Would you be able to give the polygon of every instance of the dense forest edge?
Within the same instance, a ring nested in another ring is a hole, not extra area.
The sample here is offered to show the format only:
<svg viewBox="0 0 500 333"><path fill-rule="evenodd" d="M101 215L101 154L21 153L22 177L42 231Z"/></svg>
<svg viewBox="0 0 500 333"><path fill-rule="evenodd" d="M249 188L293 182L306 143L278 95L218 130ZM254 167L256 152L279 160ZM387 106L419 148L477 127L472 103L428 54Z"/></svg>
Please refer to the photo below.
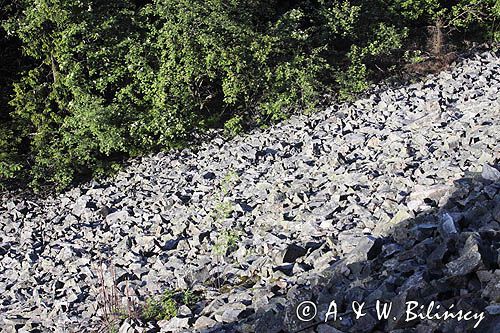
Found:
<svg viewBox="0 0 500 333"><path fill-rule="evenodd" d="M453 61L455 52L469 48L474 43L496 44L500 39L500 0L441 1L437 0L355 0L335 1L319 0L289 1L209 0L203 1L169 0L70 1L66 0L0 0L0 189L27 187L35 190L62 189L86 177L99 177L118 169L125 158L188 145L194 134L221 127L229 137L256 126L266 126L298 112L311 112L328 101L348 99L367 89L371 82L406 71L425 72L438 70Z"/></svg>

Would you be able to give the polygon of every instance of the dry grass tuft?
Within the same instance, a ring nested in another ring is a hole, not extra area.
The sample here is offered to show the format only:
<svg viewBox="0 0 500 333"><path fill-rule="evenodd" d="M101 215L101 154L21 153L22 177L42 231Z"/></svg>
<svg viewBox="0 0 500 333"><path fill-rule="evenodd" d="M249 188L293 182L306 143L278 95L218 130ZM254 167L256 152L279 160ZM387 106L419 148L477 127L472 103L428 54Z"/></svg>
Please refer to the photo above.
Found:
<svg viewBox="0 0 500 333"><path fill-rule="evenodd" d="M133 295L127 279L124 293L120 292L117 281L115 268L113 264L108 265L101 262L97 267L97 275L99 282L99 294L97 300L97 306L100 311L101 322L103 331L108 332L117 332L117 327L120 323L122 321L127 318L136 319L140 317L140 311L136 296ZM111 279L106 279L107 275L109 275Z"/></svg>

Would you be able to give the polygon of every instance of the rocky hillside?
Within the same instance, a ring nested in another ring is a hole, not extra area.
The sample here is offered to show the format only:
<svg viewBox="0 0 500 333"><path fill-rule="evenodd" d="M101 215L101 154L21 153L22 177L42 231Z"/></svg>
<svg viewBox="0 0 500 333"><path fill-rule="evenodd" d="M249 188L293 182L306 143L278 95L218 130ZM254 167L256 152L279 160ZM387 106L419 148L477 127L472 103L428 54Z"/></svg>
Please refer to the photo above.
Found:
<svg viewBox="0 0 500 333"><path fill-rule="evenodd" d="M102 182L94 181L47 199L30 199L4 193L0 210L0 332L50 332L115 331L124 332L364 332L393 330L423 332L466 332L476 328L492 333L500 322L500 170L500 57L490 51L461 60L451 69L402 88L378 88L368 97L349 104L335 105L312 115L295 117L279 125L230 140L215 139L195 151L187 150L138 159L116 177ZM452 311L469 311L477 316L460 320L423 318L408 320L405 307L410 300L426 306L432 302ZM377 318L376 300L394 305L389 319ZM353 302L364 303L364 315L356 319ZM333 303L337 306L337 318L326 312Z"/></svg>

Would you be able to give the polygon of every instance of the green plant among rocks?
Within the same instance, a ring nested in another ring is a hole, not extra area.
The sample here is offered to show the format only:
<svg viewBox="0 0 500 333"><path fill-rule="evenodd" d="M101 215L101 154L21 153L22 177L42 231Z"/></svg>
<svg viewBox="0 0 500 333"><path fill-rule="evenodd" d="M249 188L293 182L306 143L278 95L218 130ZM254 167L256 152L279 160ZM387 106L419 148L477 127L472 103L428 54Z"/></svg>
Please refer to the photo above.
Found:
<svg viewBox="0 0 500 333"><path fill-rule="evenodd" d="M216 275L212 277L212 286L220 290L224 286L228 279L223 275L224 269L228 266L227 257L231 252L237 250L240 239L240 235L237 231L229 229L224 229L217 237L215 240L212 248L212 252L218 265L218 271Z"/></svg>
<svg viewBox="0 0 500 333"><path fill-rule="evenodd" d="M198 298L191 290L187 289L186 290L175 292L167 289L161 296L148 298L142 310L141 315L144 320L149 321L153 321L168 320L178 315L178 308L183 305L191 306L197 302Z"/></svg>
<svg viewBox="0 0 500 333"><path fill-rule="evenodd" d="M221 194L221 196L226 196L239 179L239 175L233 170L229 170L222 180L220 184Z"/></svg>
<svg viewBox="0 0 500 333"><path fill-rule="evenodd" d="M214 254L221 256L225 256L229 252L236 250L240 237L237 231L231 230L223 230L219 235L214 245L213 250Z"/></svg>
<svg viewBox="0 0 500 333"><path fill-rule="evenodd" d="M159 299L152 298L148 298L142 311L142 316L145 320L149 321L154 320L169 320L177 315L177 302L173 298L174 294L168 290L163 293Z"/></svg>
<svg viewBox="0 0 500 333"><path fill-rule="evenodd" d="M220 182L219 187L219 191L216 195L216 203L213 210L212 216L215 223L219 223L224 219L230 216L234 209L232 203L225 200L225 198L239 179L239 175L233 170L229 170ZM234 230L224 229L219 235L214 244L213 251L216 255L224 256L229 251L234 250L239 239L238 233Z"/></svg>
<svg viewBox="0 0 500 333"><path fill-rule="evenodd" d="M215 221L219 221L226 218L230 216L230 215L233 211L233 205L231 202L225 201L221 201L223 202L219 202L215 205L213 213L213 217Z"/></svg>
<svg viewBox="0 0 500 333"><path fill-rule="evenodd" d="M191 289L187 289L182 292L182 303L187 306L190 306L195 304L199 299L199 298Z"/></svg>
<svg viewBox="0 0 500 333"><path fill-rule="evenodd" d="M225 198L239 179L238 174L233 170L229 170L220 182L219 187L219 191L214 195L215 200L215 204L212 213L212 217L216 223L230 216L233 211L233 204L229 201L225 200Z"/></svg>

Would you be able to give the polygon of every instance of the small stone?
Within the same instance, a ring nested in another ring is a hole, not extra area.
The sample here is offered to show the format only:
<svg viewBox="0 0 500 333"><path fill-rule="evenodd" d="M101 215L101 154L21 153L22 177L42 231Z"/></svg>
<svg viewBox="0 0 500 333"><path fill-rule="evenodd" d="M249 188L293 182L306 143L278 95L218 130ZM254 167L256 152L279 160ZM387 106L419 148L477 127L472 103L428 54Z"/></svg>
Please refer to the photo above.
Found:
<svg viewBox="0 0 500 333"><path fill-rule="evenodd" d="M500 171L495 168L494 168L487 164L484 164L483 167L481 175L482 178L495 182L499 181L500 179Z"/></svg>
<svg viewBox="0 0 500 333"><path fill-rule="evenodd" d="M283 332L284 328L284 323L282 314L276 312L272 310L268 310L262 315L257 318L255 328L255 332L278 333Z"/></svg>
<svg viewBox="0 0 500 333"><path fill-rule="evenodd" d="M174 317L169 320L162 320L157 323L160 328L160 332L179 332L189 327L189 318L182 318Z"/></svg>
<svg viewBox="0 0 500 333"><path fill-rule="evenodd" d="M343 333L343 332L329 325L325 324L320 324L317 328L317 333Z"/></svg>
<svg viewBox="0 0 500 333"><path fill-rule="evenodd" d="M424 201L426 199L438 200L452 189L450 186L444 185L435 185L428 187L420 185L416 185L414 190L409 197L410 201L416 200L420 201Z"/></svg>
<svg viewBox="0 0 500 333"><path fill-rule="evenodd" d="M199 330L210 328L216 325L217 323L216 321L210 318L205 316L202 316L198 318L194 324L194 329Z"/></svg>
<svg viewBox="0 0 500 333"><path fill-rule="evenodd" d="M383 236L389 234L392 229L393 228L397 227L397 225L404 221L405 221L413 217L412 213L407 211L407 210L402 209L404 210L399 210L390 220L384 223L385 222L380 221L376 226L373 233L378 236Z"/></svg>
<svg viewBox="0 0 500 333"><path fill-rule="evenodd" d="M367 312L360 318L356 320L354 325L352 328L353 331L358 332L372 332L374 327L377 325L378 321L368 312Z"/></svg>
<svg viewBox="0 0 500 333"><path fill-rule="evenodd" d="M297 258L304 256L307 252L308 251L304 248L295 244L290 244L284 252L282 256L278 258L278 264L285 263L293 263L295 262Z"/></svg>
<svg viewBox="0 0 500 333"><path fill-rule="evenodd" d="M121 210L114 212L107 215L106 217L106 221L112 224L113 223L120 221L125 221L129 218L129 214L127 210Z"/></svg>
<svg viewBox="0 0 500 333"><path fill-rule="evenodd" d="M4 324L8 326L6 327L10 327L16 330L18 330L26 324L27 320L27 318L24 318L20 316L16 316L14 319L14 317L6 318L3 319Z"/></svg>
<svg viewBox="0 0 500 333"><path fill-rule="evenodd" d="M121 333L130 333L134 331L135 331L131 325L130 324L128 320L125 320L120 327L118 332Z"/></svg>
<svg viewBox="0 0 500 333"><path fill-rule="evenodd" d="M238 316L246 309L245 305L241 303L231 303L233 304L228 304L219 309L215 315L215 319L219 322L226 323L234 322L238 320Z"/></svg>
<svg viewBox="0 0 500 333"><path fill-rule="evenodd" d="M207 180L212 180L216 178L216 177L215 173L211 172L205 172L207 173L203 174L203 178Z"/></svg>
<svg viewBox="0 0 500 333"><path fill-rule="evenodd" d="M183 317L190 317L192 314L191 308L190 310L186 305L182 305L178 310L178 316Z"/></svg>
<svg viewBox="0 0 500 333"><path fill-rule="evenodd" d="M441 223L441 232L444 238L446 238L454 234L457 234L458 232L455 226L455 224L453 218L448 213L444 213L442 214Z"/></svg>
<svg viewBox="0 0 500 333"><path fill-rule="evenodd" d="M377 256L380 252L382 247L381 240L372 236L366 236L361 239L356 247L347 255L346 260L347 264L359 262L363 262L367 260L372 259Z"/></svg>
<svg viewBox="0 0 500 333"><path fill-rule="evenodd" d="M500 304L493 304L488 306L484 309L491 315L500 315Z"/></svg>
<svg viewBox="0 0 500 333"><path fill-rule="evenodd" d="M474 236L470 236L466 241L460 257L446 264L449 273L453 276L460 276L465 275L470 273L480 266L482 262L481 259L482 259L477 241Z"/></svg>
<svg viewBox="0 0 500 333"><path fill-rule="evenodd" d="M87 207L90 197L88 196L82 196L77 199L73 207L72 213L76 216L80 216Z"/></svg>

